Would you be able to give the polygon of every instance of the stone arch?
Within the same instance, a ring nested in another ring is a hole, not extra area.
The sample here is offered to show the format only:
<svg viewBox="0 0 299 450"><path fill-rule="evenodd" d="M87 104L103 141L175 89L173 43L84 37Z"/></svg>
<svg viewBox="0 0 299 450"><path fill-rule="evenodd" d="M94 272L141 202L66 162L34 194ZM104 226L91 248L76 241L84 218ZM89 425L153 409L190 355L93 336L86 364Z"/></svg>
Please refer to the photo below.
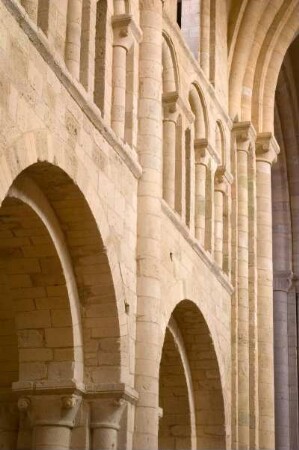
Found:
<svg viewBox="0 0 299 450"><path fill-rule="evenodd" d="M67 180L70 198L70 203L75 200L76 194L80 197L85 209L93 223L93 230L98 233L98 237L101 241L103 255L101 257L105 259L103 276L111 288L110 300L114 299L108 309L114 312L112 318L109 312L106 323L108 328L113 329L113 324L109 323L109 315L117 330L117 336L108 336L105 346L107 354L100 351L98 355L103 364L102 368L90 366L85 375L85 381L89 383L99 383L108 377L118 382L124 379L127 365L126 342L127 337L125 332L126 316L124 304L124 291L121 273L114 242L110 234L110 230L103 210L95 189L85 167L73 160L73 155L63 152L56 152L52 144L51 137L46 130L37 130L22 136L4 152L0 169L1 186L0 197L2 202L15 179L23 171L41 187L47 178L48 171L53 181L53 193L55 197L55 187L57 183ZM106 315L101 313L101 305L92 307L98 310L98 318L93 312L89 318L84 306L85 314L84 321L93 326L104 330L103 323L100 327L100 320ZM83 286L84 274L80 273L80 282L78 279L80 270L75 263L74 267L80 299L83 292L86 299L87 293ZM49 199L50 186L48 185L42 188L43 192L47 189L46 195ZM122 335L120 337L119 327L120 320L124 325ZM87 324L83 324L83 333L85 338ZM94 339L99 341L104 337L99 335ZM97 325L91 323L92 315ZM112 362L109 369L109 357ZM75 257L70 250L71 258Z"/></svg>
<svg viewBox="0 0 299 450"><path fill-rule="evenodd" d="M216 352L207 323L197 305L189 300L183 300L177 304L172 313L168 325L168 329L172 330L180 356L184 370L188 395L188 400L190 419L190 434L193 426L192 421L195 425L195 436L191 435L192 441L192 448L213 449L226 448L225 410L221 377ZM181 344L178 346L178 338Z"/></svg>
<svg viewBox="0 0 299 450"><path fill-rule="evenodd" d="M275 91L279 74L283 61L288 49L299 33L299 10L297 5L296 9L290 13L288 20L279 29L280 33L274 34L271 44L259 60L255 74L255 78L252 102L252 121L257 130L261 132L274 130L274 113Z"/></svg>
<svg viewBox="0 0 299 450"><path fill-rule="evenodd" d="M215 149L219 156L221 161L221 163L224 167L226 164L226 142L224 128L222 122L219 120L216 121L215 134Z"/></svg>
<svg viewBox="0 0 299 450"><path fill-rule="evenodd" d="M163 94L174 92L179 92L179 73L177 60L176 53L174 46L171 39L165 30L163 33L162 54L162 58L163 76L162 75L163 83Z"/></svg>
<svg viewBox="0 0 299 450"><path fill-rule="evenodd" d="M268 1L262 2L250 2L244 1L236 7L238 2L234 2L231 11L231 24L229 34L230 49L229 54L230 78L230 112L233 117L245 121L251 120L258 132L273 132L274 116L274 98L278 75L286 51L298 33L299 14L296 0L286 3Z"/></svg>
<svg viewBox="0 0 299 450"><path fill-rule="evenodd" d="M195 133L195 139L209 138L209 123L208 116L207 107L204 96L200 88L197 83L192 83L189 93L189 101L191 109L195 117L194 123Z"/></svg>

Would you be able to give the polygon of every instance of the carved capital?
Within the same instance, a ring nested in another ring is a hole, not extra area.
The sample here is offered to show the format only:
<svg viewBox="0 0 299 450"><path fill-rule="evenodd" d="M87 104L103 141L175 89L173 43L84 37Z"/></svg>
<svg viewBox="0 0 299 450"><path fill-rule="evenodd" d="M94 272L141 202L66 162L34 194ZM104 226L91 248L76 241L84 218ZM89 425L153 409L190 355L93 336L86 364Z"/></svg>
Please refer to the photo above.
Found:
<svg viewBox="0 0 299 450"><path fill-rule="evenodd" d="M132 15L126 14L117 15L112 17L112 25L114 37L113 46L115 47L119 46L125 48L126 52L130 49L134 41L138 43L141 42L142 36L142 32L138 26L135 22Z"/></svg>
<svg viewBox="0 0 299 450"><path fill-rule="evenodd" d="M232 132L236 142L236 147L237 151L244 151L248 153L250 150L250 148L254 148L256 137L256 132L251 122L238 122L233 125L233 127Z"/></svg>
<svg viewBox="0 0 299 450"><path fill-rule="evenodd" d="M32 395L24 397L20 397L18 401L18 408L23 415L27 415L33 426L63 426L71 428L75 425L75 420L82 400L80 396L73 394L65 396L57 395Z"/></svg>
<svg viewBox="0 0 299 450"><path fill-rule="evenodd" d="M98 398L98 399L91 401L91 428L108 428L118 430L120 425L120 421L123 413L128 402L122 398Z"/></svg>
<svg viewBox="0 0 299 450"><path fill-rule="evenodd" d="M271 133L259 133L256 140L256 160L269 163L271 166L277 159L277 155L279 154L280 148L273 134Z"/></svg>
<svg viewBox="0 0 299 450"><path fill-rule="evenodd" d="M279 291L288 292L292 286L293 282L293 273L290 271L280 271L274 273L273 283L273 287L274 291Z"/></svg>

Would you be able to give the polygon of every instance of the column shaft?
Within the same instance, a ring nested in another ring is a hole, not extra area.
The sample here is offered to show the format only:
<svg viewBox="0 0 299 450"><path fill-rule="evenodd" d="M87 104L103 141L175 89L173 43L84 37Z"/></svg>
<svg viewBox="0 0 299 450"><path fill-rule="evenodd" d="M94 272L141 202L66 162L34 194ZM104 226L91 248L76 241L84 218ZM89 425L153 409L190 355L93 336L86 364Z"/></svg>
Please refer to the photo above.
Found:
<svg viewBox="0 0 299 450"><path fill-rule="evenodd" d="M215 189L214 200L215 215L214 217L215 223L215 227L214 231L215 235L214 242L214 257L215 261L221 269L223 266L223 213L224 203L223 192Z"/></svg>
<svg viewBox="0 0 299 450"><path fill-rule="evenodd" d="M239 449L249 449L249 429L250 423L249 400L249 274L248 233L249 229L248 214L248 151L238 149L237 154L237 174L238 196L237 204L238 212L238 278L237 285L238 307L238 425Z"/></svg>
<svg viewBox="0 0 299 450"><path fill-rule="evenodd" d="M210 9L211 11L210 4L210 0L203 0L201 8L201 25L200 30L201 28L200 43L200 64L203 71L209 80L210 74Z"/></svg>
<svg viewBox="0 0 299 450"><path fill-rule="evenodd" d="M60 450L69 449L71 432L71 428L64 426L38 425L34 427L33 436L33 450Z"/></svg>
<svg viewBox="0 0 299 450"><path fill-rule="evenodd" d="M288 329L288 291L274 290L273 296L274 304L274 329L275 351L274 359L275 363L275 410L276 432L275 446L276 450L290 450L290 433L289 400L289 356Z"/></svg>
<svg viewBox="0 0 299 450"><path fill-rule="evenodd" d="M92 450L116 450L117 446L118 430L113 428L105 427L107 428L101 427L103 428L97 428L93 429L92 434Z"/></svg>
<svg viewBox="0 0 299 450"><path fill-rule="evenodd" d="M259 395L259 429L260 449L271 449L275 448L274 430L274 379L273 356L273 280L272 257L272 215L271 192L271 165L268 161L262 160L257 160L257 258L258 280L258 359L259 375L258 379Z"/></svg>
<svg viewBox="0 0 299 450"><path fill-rule="evenodd" d="M161 0L141 0L140 5L140 22L143 33L143 38L140 48L139 82L140 80L138 147L139 160L143 168L143 172L138 184L138 216L137 231L138 235L137 250L137 291L138 295L136 341L136 389L139 394L139 398L136 408L134 441L133 445L136 450L153 450L158 448L158 413L159 367L158 363L162 337L159 325L160 285L160 254L162 178L162 131L161 102L162 80L162 4Z"/></svg>
<svg viewBox="0 0 299 450"><path fill-rule="evenodd" d="M73 77L79 80L80 70L80 59L81 37L82 6L82 0L68 0L67 17L66 47L65 48L65 59L66 65Z"/></svg>
<svg viewBox="0 0 299 450"><path fill-rule="evenodd" d="M205 236L206 209L206 165L198 163L195 166L195 236L199 241L204 246Z"/></svg>
<svg viewBox="0 0 299 450"><path fill-rule="evenodd" d="M125 47L119 46L113 46L113 70L112 93L112 100L111 123L112 127L115 132L120 138L124 139L125 125L125 118L126 96L126 69L127 51Z"/></svg>
<svg viewBox="0 0 299 450"><path fill-rule="evenodd" d="M163 122L163 197L173 210L175 206L175 160L176 156L175 152L176 146L176 125L175 121L166 118Z"/></svg>

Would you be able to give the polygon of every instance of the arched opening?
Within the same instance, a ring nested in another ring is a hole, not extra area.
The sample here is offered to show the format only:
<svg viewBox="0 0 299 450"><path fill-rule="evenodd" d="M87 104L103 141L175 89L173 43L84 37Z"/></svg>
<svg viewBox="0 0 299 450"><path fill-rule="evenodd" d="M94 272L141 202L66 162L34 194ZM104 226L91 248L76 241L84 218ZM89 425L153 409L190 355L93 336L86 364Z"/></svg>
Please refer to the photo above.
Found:
<svg viewBox="0 0 299 450"><path fill-rule="evenodd" d="M106 251L93 215L82 193L64 171L47 163L36 163L25 170L15 179L2 203L0 210L0 265L1 269L0 292L0 318L1 322L0 343L1 352L0 401L5 405L15 405L16 398L13 392L25 389L29 394L37 389L48 390L82 387L83 382L87 390L109 380L113 383L120 383L122 362L120 357L122 342L120 335L119 318L111 270ZM8 445L8 436L3 432L0 424L0 444L7 448L15 448L16 428L10 437L13 443ZM12 414L7 406L7 415Z"/></svg>
<svg viewBox="0 0 299 450"><path fill-rule="evenodd" d="M171 316L165 336L160 367L160 387L159 398L163 416L160 420L159 439L159 448L196 449L226 449L225 416L220 373L216 353L208 326L203 316L195 304L187 299L178 304ZM175 410L179 414L174 414Z"/></svg>
<svg viewBox="0 0 299 450"><path fill-rule="evenodd" d="M160 368L159 391L159 395L161 412L161 416L159 422L159 449L163 450L182 449L191 449L191 435L190 410L187 385L183 366L179 352L171 332L167 328L164 342Z"/></svg>
<svg viewBox="0 0 299 450"><path fill-rule="evenodd" d="M299 92L298 88L299 78L299 37L297 37L288 50L279 74L275 98L275 135L280 147L277 163L273 164L272 173L273 256L274 288L274 316L275 414L276 449L283 449L299 448L299 398L298 394L299 380L298 362L299 300L298 272L299 268L299 219L298 215L299 205L299 182L298 178L299 156L299 140L298 136L299 122Z"/></svg>

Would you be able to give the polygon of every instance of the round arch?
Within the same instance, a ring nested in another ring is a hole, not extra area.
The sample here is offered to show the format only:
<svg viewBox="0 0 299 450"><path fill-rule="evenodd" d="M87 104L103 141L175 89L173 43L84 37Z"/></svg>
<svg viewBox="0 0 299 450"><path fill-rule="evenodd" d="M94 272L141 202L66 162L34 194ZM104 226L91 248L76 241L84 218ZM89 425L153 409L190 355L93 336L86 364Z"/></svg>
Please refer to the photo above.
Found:
<svg viewBox="0 0 299 450"><path fill-rule="evenodd" d="M97 335L96 340L107 339L102 349L96 356L96 367L92 365L85 373L84 382L97 384L109 378L118 382L124 380L127 356L123 350L127 347L126 342L127 336L123 331L120 337L119 322L125 323L126 319L123 284L116 252L108 224L95 188L84 166L74 162L73 155L65 152L56 152L50 136L46 130L37 130L23 135L8 148L2 155L0 171L0 200L3 202L16 178L23 172L39 186L53 207L53 202L60 200L59 188L65 184L67 195L60 203L66 205L68 197L72 208L79 197L85 213L92 223L93 231L98 237L101 248L100 257L106 261L97 261L103 270L102 279L106 279L107 295L111 304L105 308L111 312L104 312L105 307L96 304L96 298L100 298L100 286L96 287L96 277L95 273L85 274L75 267L74 259L79 260L79 256L75 255L75 241L78 237L79 230L70 231L71 238L65 240L73 239L73 255L70 249L70 242L67 242L73 265L80 299L94 296L93 305L84 306L83 341L92 331L86 332L87 328L95 328L104 330L102 337L98 332L94 331ZM63 213L53 209L61 224L64 220ZM62 230L65 235L68 226L67 221L62 226ZM87 311L89 307L98 310L96 314ZM108 335L111 329L118 330L114 335ZM70 210L70 206L69 210L65 209L65 219ZM85 237L90 232L85 229ZM84 285L86 279L90 279L88 283ZM90 350L95 356L94 349ZM90 265L97 265L93 261ZM88 261L88 255L84 258ZM91 288L94 282L94 290ZM93 239L92 245L96 244ZM85 360L87 356L85 351Z"/></svg>
<svg viewBox="0 0 299 450"><path fill-rule="evenodd" d="M203 94L198 84L193 82L189 91L189 101L191 108L192 112L195 117L194 125L195 129L195 139L209 139L209 123L208 112L206 102Z"/></svg>
<svg viewBox="0 0 299 450"><path fill-rule="evenodd" d="M297 1L283 2L285 3L268 1L262 2L249 2L244 0L238 8L234 1L231 13L231 24L229 33L230 45L229 61L230 67L230 112L233 117L243 121L251 120L258 132L273 131L274 125L274 99L277 80L282 62L288 48L298 33L299 14Z"/></svg>
<svg viewBox="0 0 299 450"><path fill-rule="evenodd" d="M190 440L193 448L211 449L226 448L225 408L221 378L217 356L208 326L201 312L195 303L189 300L183 300L177 304L172 313L164 334L165 339L168 331L168 346L169 344L169 331L174 337L175 347L179 354L182 367L181 374L184 374L186 386L185 391L185 401L188 405ZM161 366L166 367L162 351ZM195 435L192 434L195 427Z"/></svg>
<svg viewBox="0 0 299 450"><path fill-rule="evenodd" d="M170 37L166 31L163 31L162 37L163 37L162 49L162 53L163 81L163 94L172 93L179 93L180 89L180 84L178 64L177 60L176 53L173 43Z"/></svg>

